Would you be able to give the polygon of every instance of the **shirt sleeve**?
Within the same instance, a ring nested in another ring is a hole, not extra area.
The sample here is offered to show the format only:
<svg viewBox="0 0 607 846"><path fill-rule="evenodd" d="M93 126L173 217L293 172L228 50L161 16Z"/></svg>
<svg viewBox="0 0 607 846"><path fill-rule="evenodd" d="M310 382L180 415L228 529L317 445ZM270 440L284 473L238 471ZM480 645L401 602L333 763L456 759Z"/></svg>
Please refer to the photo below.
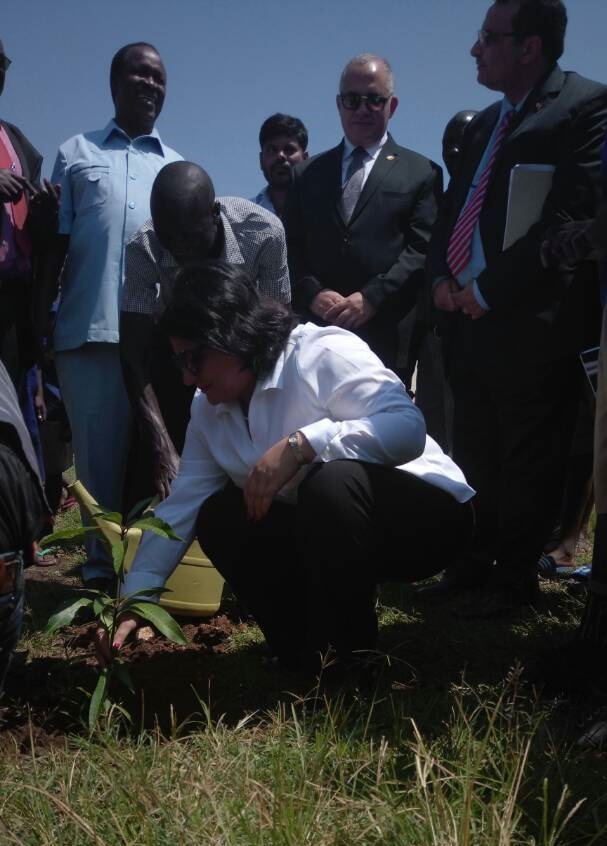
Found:
<svg viewBox="0 0 607 846"><path fill-rule="evenodd" d="M276 224L269 230L268 234L260 248L258 259L258 283L260 292L282 303L288 304L291 300L291 291L287 258L287 251L285 234L283 226L277 218Z"/></svg>
<svg viewBox="0 0 607 846"><path fill-rule="evenodd" d="M145 533L131 568L124 580L124 595L135 594L139 591L152 588L162 588L183 557L194 538L199 510L206 499L225 485L228 477L212 456L200 425L196 418L196 401L195 397L178 474L172 485L170 494L155 510L155 515L168 523L182 541L169 540L150 533Z"/></svg>
<svg viewBox="0 0 607 846"><path fill-rule="evenodd" d="M141 240L139 236L135 236L125 247L125 281L122 293L121 310L127 312L132 312L152 316L156 312L158 296L157 284L158 278L158 265L155 261L151 252Z"/></svg>
<svg viewBox="0 0 607 846"><path fill-rule="evenodd" d="M307 361L306 352L301 356L298 364L303 388L310 392L314 401L324 410L325 416L315 422L300 428L317 455L317 461L325 462L338 459L350 459L395 466L406 463L420 456L425 448L426 428L423 416L410 399L403 384L396 375L384 367L381 362L360 339L348 332L340 336L335 336L320 349L315 345L314 360Z"/></svg>
<svg viewBox="0 0 607 846"><path fill-rule="evenodd" d="M60 148L56 158L51 177L51 184L60 186L60 197L58 230L59 234L68 235L71 233L73 219L74 215L71 185L67 163L67 159L64 151Z"/></svg>

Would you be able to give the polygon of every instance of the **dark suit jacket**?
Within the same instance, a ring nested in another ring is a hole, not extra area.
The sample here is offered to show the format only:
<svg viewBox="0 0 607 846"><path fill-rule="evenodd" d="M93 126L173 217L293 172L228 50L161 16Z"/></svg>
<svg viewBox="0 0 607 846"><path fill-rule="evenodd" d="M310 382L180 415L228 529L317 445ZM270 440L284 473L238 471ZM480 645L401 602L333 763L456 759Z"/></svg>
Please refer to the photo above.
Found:
<svg viewBox="0 0 607 846"><path fill-rule="evenodd" d="M39 153L16 126L2 120L1 123L8 135L20 161L24 176L31 181L38 182L40 178L41 167L42 163L42 157Z"/></svg>
<svg viewBox="0 0 607 846"><path fill-rule="evenodd" d="M360 333L363 337L388 330L395 335L396 322L415 304L417 292L421 284L426 251L442 187L442 173L440 168L419 154L399 146L389 136L372 168L349 223L345 224L340 211L343 143L297 166L287 202L285 221L294 309L303 317L317 321L308 310L311 301L321 289L330 288L345 296L359 290L379 313Z"/></svg>
<svg viewBox="0 0 607 846"><path fill-rule="evenodd" d="M607 87L557 67L529 94L521 114L515 117L511 131L495 162L479 222L487 266L476 282L491 310L475 322L460 315L439 315L447 324L447 337L453 329L475 353L497 359L521 357L525 359L549 360L573 354L596 337L598 310L595 273L591 263L572 271L544 270L540 260L540 247L548 227L570 220L590 219L595 215L600 197L600 156L607 123ZM438 216L428 252L427 273L430 284L451 274L445 260L449 239L501 109L499 101L476 115L465 135L461 164L452 179ZM555 166L552 188L544 205L541 220L507 250L502 250L505 226L510 172L516 163L546 163Z"/></svg>

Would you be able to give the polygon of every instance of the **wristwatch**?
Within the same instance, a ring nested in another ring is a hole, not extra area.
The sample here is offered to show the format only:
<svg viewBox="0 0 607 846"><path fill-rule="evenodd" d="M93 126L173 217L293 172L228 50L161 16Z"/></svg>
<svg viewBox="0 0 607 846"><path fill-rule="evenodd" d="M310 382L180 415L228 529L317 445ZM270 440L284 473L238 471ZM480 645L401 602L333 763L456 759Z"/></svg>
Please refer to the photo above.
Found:
<svg viewBox="0 0 607 846"><path fill-rule="evenodd" d="M296 431L288 435L287 442L295 457L299 465L302 466L308 463L303 453L299 438L299 432Z"/></svg>

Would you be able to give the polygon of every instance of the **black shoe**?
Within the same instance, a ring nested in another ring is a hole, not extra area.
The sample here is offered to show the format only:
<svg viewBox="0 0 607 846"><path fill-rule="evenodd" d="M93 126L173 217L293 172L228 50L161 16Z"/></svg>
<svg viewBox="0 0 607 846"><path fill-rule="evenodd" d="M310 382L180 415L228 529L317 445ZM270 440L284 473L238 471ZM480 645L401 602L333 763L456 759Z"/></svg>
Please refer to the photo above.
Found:
<svg viewBox="0 0 607 846"><path fill-rule="evenodd" d="M464 580L459 570L446 569L443 574L440 580L429 584L416 587L414 591L416 596L423 599L440 599L456 595L465 591L473 590L478 587L482 587L485 583L487 579L480 576L476 583L467 575Z"/></svg>
<svg viewBox="0 0 607 846"><path fill-rule="evenodd" d="M467 606L456 611L456 616L466 619L495 619L520 615L527 606L538 610L541 603L541 593L537 591L516 586L499 586L478 594L471 599Z"/></svg>

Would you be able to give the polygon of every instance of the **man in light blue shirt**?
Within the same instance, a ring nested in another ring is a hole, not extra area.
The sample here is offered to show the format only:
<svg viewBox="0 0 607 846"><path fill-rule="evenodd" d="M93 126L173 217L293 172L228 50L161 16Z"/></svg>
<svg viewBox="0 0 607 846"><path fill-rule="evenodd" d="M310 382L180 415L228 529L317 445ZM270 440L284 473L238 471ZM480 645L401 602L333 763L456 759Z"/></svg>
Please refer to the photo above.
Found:
<svg viewBox="0 0 607 846"><path fill-rule="evenodd" d="M45 269L46 304L56 283L57 274L65 258L61 282L61 299L54 334L57 367L62 393L71 424L77 476L101 505L119 511L130 435L130 408L122 377L118 348L120 300L124 276L124 245L150 216L149 196L155 176L164 165L182 157L162 143L154 125L165 99L166 71L156 48L143 42L123 46L112 61L109 80L116 114L104 129L75 136L60 146L51 181L61 186L60 242L54 255L48 257ZM110 560L98 540L87 546L87 560L82 571L85 582L114 579Z"/></svg>

